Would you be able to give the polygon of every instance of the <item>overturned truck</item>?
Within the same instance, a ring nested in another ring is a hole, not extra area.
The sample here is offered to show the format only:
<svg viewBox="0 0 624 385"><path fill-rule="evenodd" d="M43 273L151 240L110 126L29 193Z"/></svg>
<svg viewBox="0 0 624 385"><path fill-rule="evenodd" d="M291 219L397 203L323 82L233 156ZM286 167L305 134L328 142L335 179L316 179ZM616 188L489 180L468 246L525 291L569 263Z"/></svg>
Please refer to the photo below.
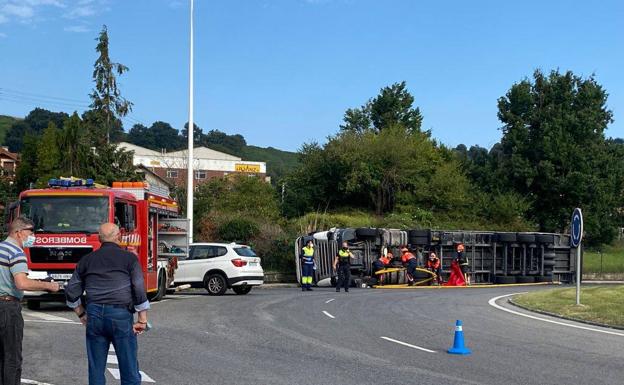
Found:
<svg viewBox="0 0 624 385"><path fill-rule="evenodd" d="M336 228L326 231L318 232L296 238L295 251L298 282L301 278L301 263L299 256L302 248L309 239L314 240L315 250L314 258L316 266L314 281L318 286L329 286L336 283L332 266L333 260L342 242L346 241L355 257L351 264L352 286L370 282L372 271L372 262L386 250L391 252L396 257L400 256L400 248L405 246L414 251L421 251L426 259L430 252L435 252L442 262L442 275L445 280L450 272L450 266L455 254L456 245L462 242L465 246L465 255L470 264L469 271L473 283L495 283L500 284L546 282L573 282L577 268L574 249L570 248L570 237L566 234L525 232L454 231L422 229L402 230L379 228Z"/></svg>

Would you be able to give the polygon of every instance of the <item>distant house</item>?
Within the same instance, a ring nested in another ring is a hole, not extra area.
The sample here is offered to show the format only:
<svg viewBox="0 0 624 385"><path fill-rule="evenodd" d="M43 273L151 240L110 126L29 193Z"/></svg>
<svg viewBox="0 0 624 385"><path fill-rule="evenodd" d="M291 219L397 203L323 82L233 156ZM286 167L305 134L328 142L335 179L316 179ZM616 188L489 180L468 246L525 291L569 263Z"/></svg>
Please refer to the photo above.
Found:
<svg viewBox="0 0 624 385"><path fill-rule="evenodd" d="M10 152L7 147L2 146L4 147L0 147L0 176L6 176L12 178L14 177L17 167L19 163L19 158L18 154Z"/></svg>
<svg viewBox="0 0 624 385"><path fill-rule="evenodd" d="M229 175L242 174L252 177L258 177L270 182L270 178L266 176L266 162L244 161L238 157L204 147L196 147L193 152L194 185L196 186L212 178L225 177ZM120 142L117 147L134 152L133 164L137 166L143 166L161 178L175 185L184 186L187 182L187 173L188 155L187 150L168 152L159 152L125 142Z"/></svg>

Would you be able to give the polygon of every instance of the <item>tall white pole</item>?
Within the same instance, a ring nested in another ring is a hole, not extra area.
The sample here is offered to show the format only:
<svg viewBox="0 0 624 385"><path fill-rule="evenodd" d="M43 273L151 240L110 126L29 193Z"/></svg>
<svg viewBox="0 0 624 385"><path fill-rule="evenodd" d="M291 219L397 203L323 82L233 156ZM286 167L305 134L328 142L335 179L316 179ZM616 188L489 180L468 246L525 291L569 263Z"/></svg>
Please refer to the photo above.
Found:
<svg viewBox="0 0 624 385"><path fill-rule="evenodd" d="M576 305L580 305L580 298L581 292L580 294L581 276L581 243L579 242L576 252L577 252L576 267Z"/></svg>
<svg viewBox="0 0 624 385"><path fill-rule="evenodd" d="M193 195L194 191L193 152L194 140L193 99L193 17L193 9L194 1L190 0L190 50L189 73L189 117L187 133L188 133L188 151L187 182L187 217L189 220L189 231L188 235L189 239L189 243L193 243Z"/></svg>

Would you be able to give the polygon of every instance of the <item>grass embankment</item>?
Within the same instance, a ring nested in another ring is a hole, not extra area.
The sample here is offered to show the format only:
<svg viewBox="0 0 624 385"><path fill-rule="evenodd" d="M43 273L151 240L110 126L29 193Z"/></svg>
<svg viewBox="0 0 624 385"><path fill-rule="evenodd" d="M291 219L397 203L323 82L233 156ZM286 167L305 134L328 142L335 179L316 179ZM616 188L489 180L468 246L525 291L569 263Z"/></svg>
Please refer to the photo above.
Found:
<svg viewBox="0 0 624 385"><path fill-rule="evenodd" d="M583 257L583 273L624 273L624 244L618 242L617 244L604 246L599 250L585 250ZM601 263L601 251L602 253L602 266Z"/></svg>
<svg viewBox="0 0 624 385"><path fill-rule="evenodd" d="M624 285L610 285L604 286L585 287L581 289L581 305L576 305L576 288L557 289L533 292L514 297L514 302L530 309L544 311L575 319L600 323L620 327L624 327Z"/></svg>

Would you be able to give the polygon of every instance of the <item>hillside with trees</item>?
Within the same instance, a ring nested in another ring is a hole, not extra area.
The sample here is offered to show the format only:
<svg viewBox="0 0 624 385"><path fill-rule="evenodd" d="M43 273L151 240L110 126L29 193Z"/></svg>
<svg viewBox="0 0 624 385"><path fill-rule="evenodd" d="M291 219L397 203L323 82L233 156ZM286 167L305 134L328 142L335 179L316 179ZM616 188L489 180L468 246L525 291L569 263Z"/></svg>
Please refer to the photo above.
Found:
<svg viewBox="0 0 624 385"><path fill-rule="evenodd" d="M7 132L11 126L15 123L20 120L20 119L10 116L4 115L0 115L0 143L4 143L4 139Z"/></svg>

